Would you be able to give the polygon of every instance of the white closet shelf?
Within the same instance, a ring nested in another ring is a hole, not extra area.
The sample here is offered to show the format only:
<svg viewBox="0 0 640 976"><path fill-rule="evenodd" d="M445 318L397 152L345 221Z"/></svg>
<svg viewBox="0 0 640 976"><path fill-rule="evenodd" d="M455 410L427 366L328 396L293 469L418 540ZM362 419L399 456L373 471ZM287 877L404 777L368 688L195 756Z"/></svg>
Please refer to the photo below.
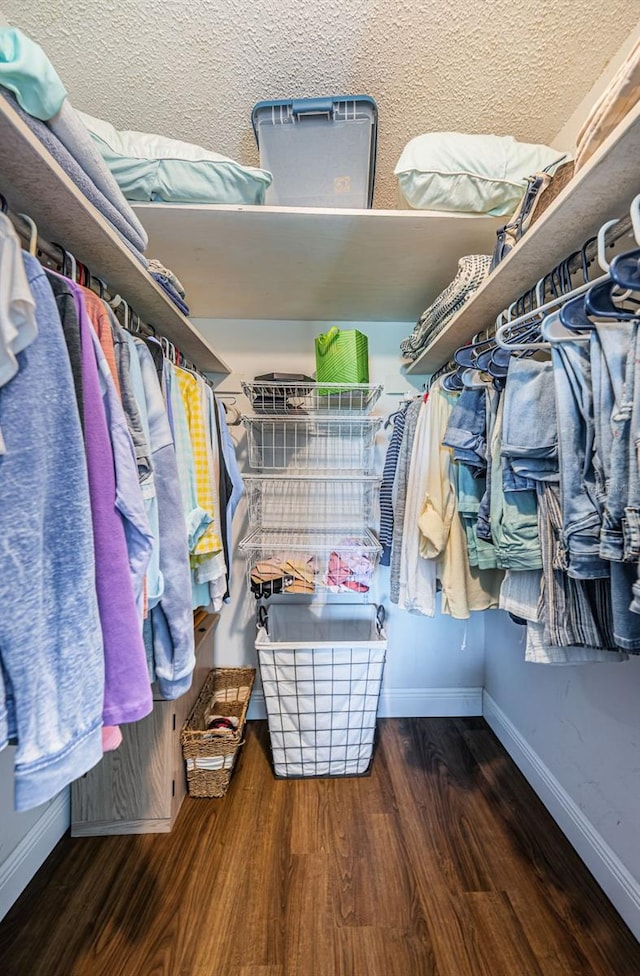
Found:
<svg viewBox="0 0 640 976"><path fill-rule="evenodd" d="M410 374L430 374L447 362L458 347L470 340L475 333L492 325L500 312L531 287L545 274L597 232L600 226L608 219L622 216L635 195L640 192L640 103L622 121L576 176L561 192L540 218L436 339L406 370Z"/></svg>
<svg viewBox="0 0 640 976"><path fill-rule="evenodd" d="M185 286L193 315L200 318L340 322L415 322L424 309L455 276L458 258L467 253L492 253L496 231L505 218L416 211L315 209L209 205L179 205L152 203L133 207L150 237L150 252L173 269Z"/></svg>
<svg viewBox="0 0 640 976"><path fill-rule="evenodd" d="M146 272L95 207L91 204L25 124L8 102L0 98L0 191L7 199L12 210L26 213L33 219L44 238L60 243L96 275L102 278L136 310L142 318L173 343L203 371L230 373L229 368L190 322L171 302L160 287Z"/></svg>

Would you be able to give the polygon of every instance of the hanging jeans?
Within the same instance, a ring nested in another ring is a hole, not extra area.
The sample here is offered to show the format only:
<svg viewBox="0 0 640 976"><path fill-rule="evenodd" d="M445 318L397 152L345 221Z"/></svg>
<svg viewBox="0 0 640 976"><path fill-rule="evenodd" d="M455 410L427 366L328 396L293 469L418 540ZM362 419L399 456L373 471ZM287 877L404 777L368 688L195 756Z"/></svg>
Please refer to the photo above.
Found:
<svg viewBox="0 0 640 976"><path fill-rule="evenodd" d="M553 346L551 350L555 385L563 530L563 543L567 550L567 572L573 579L595 579L609 577L609 564L601 558L599 550L602 521L602 505L598 495L593 459L594 451L594 418L589 347L583 342L576 341Z"/></svg>
<svg viewBox="0 0 640 976"><path fill-rule="evenodd" d="M596 486L603 508L603 520L600 541L600 556L610 561L610 580L614 635L618 646L632 653L640 653L640 616L629 611L633 584L637 578L638 550L633 538L634 511L627 505L632 498L638 499L638 474L637 459L631 435L631 423L634 398L636 348L638 329L627 322L613 322L596 324L590 340L590 352L594 408L594 469L596 473Z"/></svg>
<svg viewBox="0 0 640 976"><path fill-rule="evenodd" d="M484 474L487 464L486 417L486 398L484 390L473 390L465 389L460 394L451 414L442 444L453 449L453 457L455 461L464 463L477 470L478 475Z"/></svg>
<svg viewBox="0 0 640 976"><path fill-rule="evenodd" d="M491 534L498 558L498 565L502 568L514 570L528 570L539 569L542 565L540 544L538 536L537 501L535 492L526 490L504 491L501 450L502 427L505 398L501 398L496 410L496 417L491 436L490 499L490 516Z"/></svg>
<svg viewBox="0 0 640 976"><path fill-rule="evenodd" d="M508 463L515 474L530 483L544 481L557 483L559 479L558 456L558 438L553 367L551 362L517 358L512 356L509 363L507 383L503 394L504 409L501 453L504 461Z"/></svg>

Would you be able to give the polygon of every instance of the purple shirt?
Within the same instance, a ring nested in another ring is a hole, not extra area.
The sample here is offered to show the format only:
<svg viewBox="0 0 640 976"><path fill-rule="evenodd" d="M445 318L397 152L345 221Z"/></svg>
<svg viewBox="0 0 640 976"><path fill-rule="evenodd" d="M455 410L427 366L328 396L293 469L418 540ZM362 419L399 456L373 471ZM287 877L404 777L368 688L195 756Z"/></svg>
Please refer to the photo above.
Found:
<svg viewBox="0 0 640 976"><path fill-rule="evenodd" d="M105 689L103 721L106 726L138 721L152 711L152 697L141 630L133 591L122 515L116 506L116 484L114 456L108 428L91 332L92 328L80 287L69 281L75 300L80 326L86 451L94 537L96 585L105 656Z"/></svg>

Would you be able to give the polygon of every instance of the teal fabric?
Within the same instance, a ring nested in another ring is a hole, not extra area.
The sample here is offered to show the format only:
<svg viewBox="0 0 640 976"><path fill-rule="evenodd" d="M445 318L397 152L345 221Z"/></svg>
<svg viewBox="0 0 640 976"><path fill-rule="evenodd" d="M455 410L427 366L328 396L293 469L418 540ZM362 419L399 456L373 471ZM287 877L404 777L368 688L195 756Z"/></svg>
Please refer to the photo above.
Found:
<svg viewBox="0 0 640 976"><path fill-rule="evenodd" d="M498 555L493 544L478 537L477 532L477 517L480 504L485 489L486 479L482 477L476 478L468 466L458 462L454 466L456 476L455 485L458 503L459 516L465 531L470 565L483 570L500 568Z"/></svg>
<svg viewBox="0 0 640 976"><path fill-rule="evenodd" d="M41 47L16 28L8 27L0 27L0 84L14 93L21 107L31 115L43 121L48 120L58 113L67 95L67 92L51 63Z"/></svg>
<svg viewBox="0 0 640 976"><path fill-rule="evenodd" d="M243 166L228 158L195 145L157 135L127 130L118 131L107 122L79 112L80 117L89 130L98 149L126 198L131 201L203 204L240 204L259 205L264 203L266 191L271 182L271 174L261 169Z"/></svg>
<svg viewBox="0 0 640 976"><path fill-rule="evenodd" d="M406 145L395 168L404 204L415 209L488 214L496 216L509 216L515 211L525 190L527 177L567 159L567 155L544 145L521 143L509 136L481 135L452 132L432 132L415 138Z"/></svg>

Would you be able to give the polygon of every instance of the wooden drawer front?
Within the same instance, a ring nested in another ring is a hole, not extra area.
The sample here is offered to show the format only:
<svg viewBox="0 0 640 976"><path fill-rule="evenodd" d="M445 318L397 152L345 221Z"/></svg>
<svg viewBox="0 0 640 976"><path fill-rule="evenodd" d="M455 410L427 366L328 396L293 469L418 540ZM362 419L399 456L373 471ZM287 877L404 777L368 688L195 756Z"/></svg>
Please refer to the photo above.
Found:
<svg viewBox="0 0 640 976"><path fill-rule="evenodd" d="M140 722L121 726L123 741L119 749L106 754L99 764L72 785L72 836L82 836L170 831L186 791L186 777L180 739L180 731L213 664L213 640L218 616L205 614L195 620L195 640L196 662L191 689L177 701L167 701L161 698L154 683L154 711Z"/></svg>
<svg viewBox="0 0 640 976"><path fill-rule="evenodd" d="M168 819L171 815L172 799L171 774L172 770L170 725L172 717L172 703L157 702L152 713L139 722L121 726L123 742L117 750L105 754L101 762L72 785L72 834L78 836L83 826L93 825L93 829L81 833L109 833L108 824L129 824L133 822Z"/></svg>

